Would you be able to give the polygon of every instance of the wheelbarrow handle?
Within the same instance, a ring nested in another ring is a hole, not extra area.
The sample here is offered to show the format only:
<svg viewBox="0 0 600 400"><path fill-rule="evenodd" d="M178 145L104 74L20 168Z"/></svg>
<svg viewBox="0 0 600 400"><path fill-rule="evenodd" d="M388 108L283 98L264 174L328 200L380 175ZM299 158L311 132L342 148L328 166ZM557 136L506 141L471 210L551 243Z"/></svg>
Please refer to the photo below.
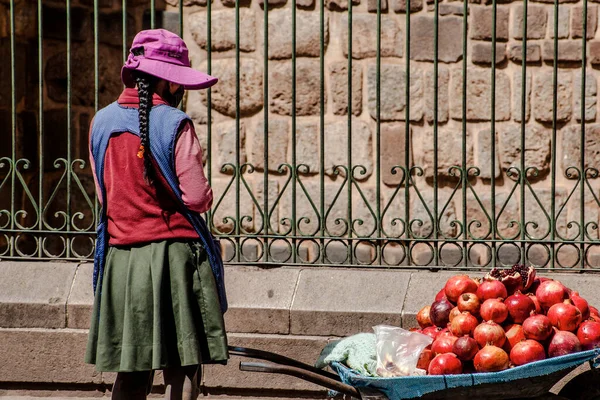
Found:
<svg viewBox="0 0 600 400"><path fill-rule="evenodd" d="M324 376L321 374L317 374L307 370L291 366L252 362L241 362L239 367L241 371L267 373L274 373L287 375L296 377L304 380L327 388L358 399L361 399L361 395L357 389L351 386Z"/></svg>

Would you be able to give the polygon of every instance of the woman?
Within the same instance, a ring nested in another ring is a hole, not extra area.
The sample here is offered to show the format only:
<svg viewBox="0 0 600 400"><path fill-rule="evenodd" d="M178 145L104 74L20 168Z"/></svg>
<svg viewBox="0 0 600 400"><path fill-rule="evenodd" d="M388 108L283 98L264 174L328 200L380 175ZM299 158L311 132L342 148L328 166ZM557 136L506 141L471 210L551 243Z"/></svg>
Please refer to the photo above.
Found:
<svg viewBox="0 0 600 400"><path fill-rule="evenodd" d="M203 172L201 149L190 118L177 108L186 89L205 89L215 84L218 79L191 68L186 45L179 37L163 29L141 31L134 39L129 57L120 74L126 87L116 102L99 111L94 118L90 131L90 158L99 196L103 207L98 226L94 274L95 301L85 361L96 365L97 371L118 371L112 394L112 399L145 399L155 370L164 370L167 399L195 398L200 363L226 363L228 355L223 315L227 308L220 250L200 215L212 206L212 191Z"/></svg>

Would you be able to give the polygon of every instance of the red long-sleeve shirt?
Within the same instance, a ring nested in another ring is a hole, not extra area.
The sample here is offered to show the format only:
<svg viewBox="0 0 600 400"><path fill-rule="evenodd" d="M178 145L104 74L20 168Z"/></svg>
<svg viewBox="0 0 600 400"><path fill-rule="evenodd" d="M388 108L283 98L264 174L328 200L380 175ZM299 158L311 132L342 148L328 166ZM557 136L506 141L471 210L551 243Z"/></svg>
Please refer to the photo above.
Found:
<svg viewBox="0 0 600 400"><path fill-rule="evenodd" d="M169 187L158 174L154 184L148 186L143 177L144 161L136 156L140 145L140 137L128 132L116 134L110 139L105 158L104 171L104 183L106 188L109 241L110 245L131 245L169 239L188 239L197 238L197 234L192 226L179 211ZM177 139L175 151L175 165L184 204L191 210L202 213L211 207L213 198L212 191L204 174L202 163L202 151L192 124L186 121L181 128ZM139 104L137 89L125 89L119 98L118 103L123 106L137 108ZM160 96L153 94L153 105L167 104ZM95 182L97 183L93 159L90 155Z"/></svg>

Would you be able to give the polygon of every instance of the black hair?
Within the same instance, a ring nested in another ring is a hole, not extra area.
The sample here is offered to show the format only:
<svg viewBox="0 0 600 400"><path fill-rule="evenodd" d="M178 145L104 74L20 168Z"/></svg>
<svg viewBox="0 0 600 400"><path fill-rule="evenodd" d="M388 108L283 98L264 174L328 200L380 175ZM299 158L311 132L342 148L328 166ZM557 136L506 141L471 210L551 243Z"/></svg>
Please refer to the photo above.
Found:
<svg viewBox="0 0 600 400"><path fill-rule="evenodd" d="M150 184L154 181L154 171L151 157L150 142L150 111L152 107L152 99L154 87L154 79L148 75L138 73L136 75L136 79L139 101L139 106L138 110L139 118L140 142L140 147L137 156L144 159L144 179Z"/></svg>

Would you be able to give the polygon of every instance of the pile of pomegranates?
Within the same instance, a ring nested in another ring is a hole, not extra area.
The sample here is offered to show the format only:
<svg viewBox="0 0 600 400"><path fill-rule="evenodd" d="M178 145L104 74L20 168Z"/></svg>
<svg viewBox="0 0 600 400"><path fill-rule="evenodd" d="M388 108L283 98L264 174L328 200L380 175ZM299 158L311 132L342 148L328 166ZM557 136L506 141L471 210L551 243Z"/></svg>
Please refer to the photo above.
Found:
<svg viewBox="0 0 600 400"><path fill-rule="evenodd" d="M413 329L433 338L433 343L422 352L417 367L426 370L430 375L457 374L465 372L493 372L549 358L600 347L600 315L598 309L592 306L576 292L563 285L560 281L536 276L535 268L517 265L509 269L492 269L483 279L471 278L467 275L452 276L437 295L433 303L422 308L416 316L420 328Z"/></svg>

